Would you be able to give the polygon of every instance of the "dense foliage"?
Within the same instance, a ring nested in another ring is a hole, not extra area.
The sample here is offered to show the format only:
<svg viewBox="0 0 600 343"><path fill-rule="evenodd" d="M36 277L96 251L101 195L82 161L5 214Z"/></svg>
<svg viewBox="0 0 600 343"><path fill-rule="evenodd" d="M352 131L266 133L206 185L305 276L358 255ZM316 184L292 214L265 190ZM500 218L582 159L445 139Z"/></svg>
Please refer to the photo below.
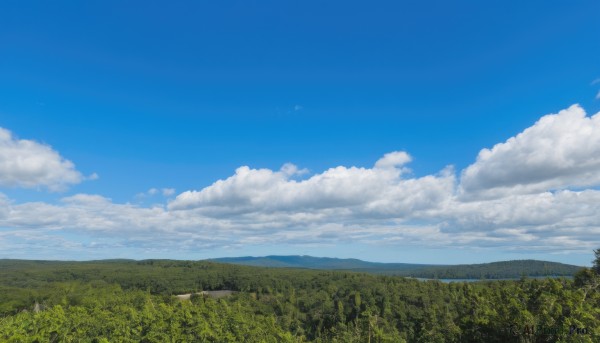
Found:
<svg viewBox="0 0 600 343"><path fill-rule="evenodd" d="M591 269L583 269L573 280L557 279L456 283L426 282L394 276L384 276L347 272L259 268L204 262L151 260L146 261L50 262L2 260L0 266L0 341L15 342L254 342L499 342L600 342L600 277ZM240 291L230 297L218 299L194 295L190 301L179 301L173 294L220 289Z"/></svg>
<svg viewBox="0 0 600 343"><path fill-rule="evenodd" d="M581 269L581 267L570 265L552 262L532 260L515 260L513 261L508 261L479 264L448 266L434 266L410 271L404 274L417 277L426 278L455 279L490 279L519 278L522 276L536 277L549 276L571 276Z"/></svg>
<svg viewBox="0 0 600 343"><path fill-rule="evenodd" d="M384 263L368 262L356 259L349 259L327 258L307 256L279 256L222 258L215 259L212 261L244 265L270 267L282 267L352 271L391 275L396 275L422 278L445 279L496 279L519 278L524 275L532 277L559 276L572 276L582 268L578 266L553 262L533 260L518 260L477 264L453 265L432 265L397 263Z"/></svg>

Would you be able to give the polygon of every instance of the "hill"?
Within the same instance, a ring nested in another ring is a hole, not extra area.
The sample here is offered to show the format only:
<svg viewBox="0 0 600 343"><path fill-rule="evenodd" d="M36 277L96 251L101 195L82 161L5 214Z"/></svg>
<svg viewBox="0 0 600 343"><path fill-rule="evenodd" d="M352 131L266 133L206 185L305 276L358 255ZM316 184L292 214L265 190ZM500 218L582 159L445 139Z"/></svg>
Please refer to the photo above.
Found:
<svg viewBox="0 0 600 343"><path fill-rule="evenodd" d="M583 267L555 262L532 260L518 260L476 264L452 265L438 265L395 263L381 263L364 261L357 259L342 259L292 255L294 256L237 257L212 259L211 261L241 265L267 267L316 269L329 270L341 270L413 277L436 279L495 279L518 278L525 276L531 277L554 276L572 276Z"/></svg>
<svg viewBox="0 0 600 343"><path fill-rule="evenodd" d="M322 257L316 257L304 255L300 256L296 255L284 256L271 255L263 257L250 257L252 256L241 257L221 258L211 259L210 261L225 263L254 266L269 267L299 268L312 269L337 270L385 270L402 271L419 269L435 265L419 264L397 263L386 263L370 262L357 259L346 259Z"/></svg>

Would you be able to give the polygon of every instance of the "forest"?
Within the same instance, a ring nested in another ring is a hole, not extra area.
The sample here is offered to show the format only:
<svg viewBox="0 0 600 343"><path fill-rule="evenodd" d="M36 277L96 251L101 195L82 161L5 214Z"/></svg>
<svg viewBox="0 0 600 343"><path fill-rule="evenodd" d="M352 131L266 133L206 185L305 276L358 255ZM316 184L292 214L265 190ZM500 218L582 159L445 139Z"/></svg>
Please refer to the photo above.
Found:
<svg viewBox="0 0 600 343"><path fill-rule="evenodd" d="M582 267L560 263L535 260L516 260L477 264L449 265L434 265L399 263L384 263L368 262L356 259L345 259L304 256L267 256L259 257L218 258L211 261L243 265L273 267L281 267L315 269L353 271L366 272L378 274L407 276L420 278L439 279L500 279L519 278L524 275L531 277L562 276L572 276Z"/></svg>
<svg viewBox="0 0 600 343"><path fill-rule="evenodd" d="M443 283L435 280L423 281L391 275L378 275L346 271L312 270L242 266L205 261L149 260L110 260L81 262L0 260L0 341L5 342L370 342L600 342L600 252L599 248L593 267L580 270L573 279L530 279ZM199 292L205 290L236 290L231 296L217 298L193 293L189 300L180 300L174 295Z"/></svg>

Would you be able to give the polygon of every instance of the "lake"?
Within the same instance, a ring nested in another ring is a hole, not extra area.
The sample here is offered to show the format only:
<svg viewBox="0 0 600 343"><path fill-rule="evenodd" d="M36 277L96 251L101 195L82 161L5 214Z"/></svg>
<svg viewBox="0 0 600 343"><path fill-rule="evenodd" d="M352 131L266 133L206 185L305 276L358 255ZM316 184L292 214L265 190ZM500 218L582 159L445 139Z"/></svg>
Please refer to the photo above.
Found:
<svg viewBox="0 0 600 343"><path fill-rule="evenodd" d="M490 279L438 279L418 278L413 278L420 281L424 281L435 280L445 283L458 282L469 282L490 281L511 281L520 280L520 278L512 278ZM536 279L557 278L563 278L571 280L574 278L571 276L537 276L535 277L526 277L529 279Z"/></svg>

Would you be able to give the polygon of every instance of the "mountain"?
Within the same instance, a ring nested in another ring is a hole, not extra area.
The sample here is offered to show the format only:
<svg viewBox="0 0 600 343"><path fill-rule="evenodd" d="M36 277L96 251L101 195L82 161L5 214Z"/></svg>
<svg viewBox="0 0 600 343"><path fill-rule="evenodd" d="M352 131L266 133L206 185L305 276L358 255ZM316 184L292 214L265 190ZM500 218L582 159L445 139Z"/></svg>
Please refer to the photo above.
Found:
<svg viewBox="0 0 600 343"><path fill-rule="evenodd" d="M341 270L413 277L438 279L492 279L519 278L523 276L535 277L550 276L572 276L583 267L554 262L533 260L514 260L479 264L447 265L412 264L402 263L385 263L369 262L357 259L344 259L294 255L292 256L236 257L211 259L210 261L233 264L266 267L335 270Z"/></svg>
<svg viewBox="0 0 600 343"><path fill-rule="evenodd" d="M211 261L225 263L254 266L269 267L299 268L314 269L337 270L351 270L355 271L370 270L379 270L402 271L411 270L434 266L435 265L419 264L395 263L385 263L369 262L357 259L346 259L308 256L306 255L278 256L270 255L272 256L258 257L247 256L245 257L235 257L211 259Z"/></svg>

